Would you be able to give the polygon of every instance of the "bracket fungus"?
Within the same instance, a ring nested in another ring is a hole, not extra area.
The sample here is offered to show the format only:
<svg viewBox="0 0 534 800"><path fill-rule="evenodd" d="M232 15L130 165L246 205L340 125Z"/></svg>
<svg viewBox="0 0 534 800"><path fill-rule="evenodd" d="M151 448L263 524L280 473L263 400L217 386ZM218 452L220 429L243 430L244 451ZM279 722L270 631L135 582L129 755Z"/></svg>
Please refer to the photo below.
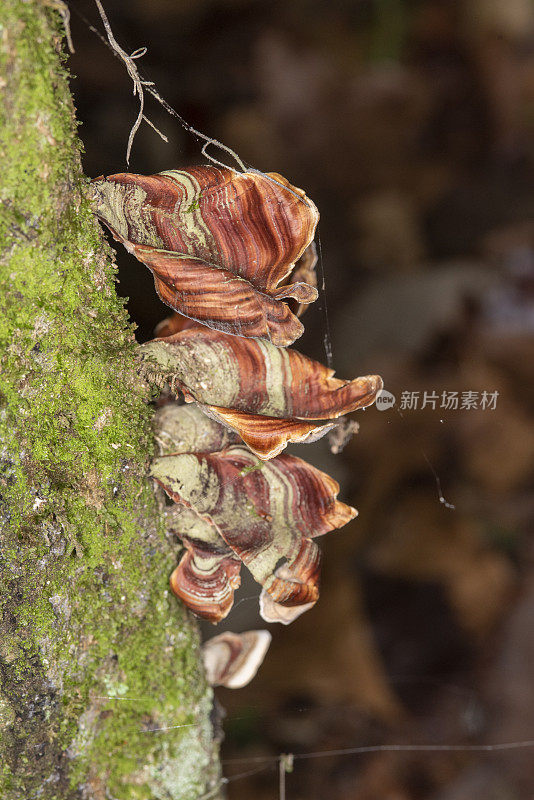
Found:
<svg viewBox="0 0 534 800"><path fill-rule="evenodd" d="M262 459L269 459L280 453L289 442L313 441L327 433L335 423L318 424L317 420L332 420L373 403L383 384L380 376L370 375L348 381L335 378L334 371L292 349L282 349L262 340L235 337L197 325L167 337L154 340L142 346L144 357L155 363L171 383L171 388L182 391L187 402L199 402L205 412L235 431L252 451Z"/></svg>
<svg viewBox="0 0 534 800"><path fill-rule="evenodd" d="M264 463L245 447L232 445L220 450L198 452L195 443L192 453L179 447L179 426L184 423L188 406L173 406L173 437L168 446L175 452L154 459L151 466L151 475L178 506L178 519L173 521L186 550L171 578L172 589L198 615L216 622L225 617L231 607L234 589L239 585L239 569L241 561L263 589L261 608L268 616L268 621L289 622L317 601L319 594L320 550L312 539L344 525L356 515L356 510L337 500L339 485L329 476L298 458L284 454ZM199 518L190 517L188 526L184 525L182 506ZM165 411L167 422L171 415L170 406Z"/></svg>
<svg viewBox="0 0 534 800"><path fill-rule="evenodd" d="M299 305L311 303L317 298L317 289L305 282L284 283L312 241L319 216L317 209L301 189L294 187L281 174L250 171L242 173L214 166L201 166L178 170L171 170L150 176L122 173L96 179L91 184L97 215L119 241L153 272L156 289L161 299L174 310L205 325L237 336L265 338L277 346L288 346L303 334L303 326L285 301L290 299Z"/></svg>
<svg viewBox="0 0 534 800"><path fill-rule="evenodd" d="M317 298L314 236L319 214L311 199L277 173L241 172L209 165L169 171L149 176L122 173L94 180L91 185L96 214L118 240L153 272L157 293L176 313L158 326L158 338L140 347L147 368L155 365L155 383L163 376L175 393L182 392L187 405L172 402L161 407L155 417L155 435L161 454L152 461L150 474L174 502L166 509L167 529L176 533L185 548L171 577L171 589L196 614L215 623L229 615L244 564L261 587L260 612L266 621L287 624L316 603L319 595L320 552L314 538L347 524L357 511L336 499L340 487L332 478L299 458L281 453L289 442L314 441L337 425L344 435L356 429L355 423L336 419L373 403L383 384L380 376L370 375L348 381L335 378L332 370L288 347L304 332L298 316ZM220 636L205 645L206 665L214 683L230 686L243 685L255 672L268 646L268 633L260 631Z"/></svg>
<svg viewBox="0 0 534 800"><path fill-rule="evenodd" d="M202 654L207 680L213 686L223 686L227 688L241 688L249 683L255 676L263 661L272 639L271 634L266 630L253 630L239 634L228 632L223 633L208 640L202 647Z"/></svg>

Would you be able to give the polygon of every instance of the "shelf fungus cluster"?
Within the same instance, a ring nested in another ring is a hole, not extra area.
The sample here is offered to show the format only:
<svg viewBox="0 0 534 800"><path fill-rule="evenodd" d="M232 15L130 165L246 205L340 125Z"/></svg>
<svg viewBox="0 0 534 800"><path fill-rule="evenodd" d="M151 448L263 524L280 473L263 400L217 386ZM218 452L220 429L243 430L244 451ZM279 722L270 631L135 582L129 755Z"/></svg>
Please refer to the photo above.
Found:
<svg viewBox="0 0 534 800"><path fill-rule="evenodd" d="M260 606L262 617L269 622L289 622L316 602L319 592L320 551L313 539L345 524L355 516L355 510L336 499L339 486L332 478L299 458L285 454L264 462L242 444L229 442L225 427L205 416L198 406L168 404L155 415L156 435L163 453L152 461L151 474L175 503L168 513L169 528L178 534L185 546L185 552L171 577L172 590L199 616L218 623L232 608L235 589L240 585L240 569L244 564L261 587ZM196 441L191 431L202 432Z"/></svg>
<svg viewBox="0 0 534 800"><path fill-rule="evenodd" d="M155 431L160 453L151 465L151 474L173 502L167 512L169 528L177 534L185 548L170 581L173 590L196 615L217 623L229 614L244 565L261 587L260 612L265 621L288 624L317 601L319 594L320 553L315 538L346 524L357 512L337 499L339 486L332 478L301 459L283 452L290 442L312 442L333 429L344 415L372 404L383 385L380 377L372 375L346 380L336 378L332 370L289 347L304 332L299 316L316 297L314 236L319 214L311 199L278 174L204 166L146 176L121 173L92 181L96 213L119 241L152 271L159 297L176 312L157 327L157 338L140 347L148 369L168 384L175 397L156 412ZM206 666L213 682L235 687L254 675L269 644L267 631L217 637L205 645Z"/></svg>

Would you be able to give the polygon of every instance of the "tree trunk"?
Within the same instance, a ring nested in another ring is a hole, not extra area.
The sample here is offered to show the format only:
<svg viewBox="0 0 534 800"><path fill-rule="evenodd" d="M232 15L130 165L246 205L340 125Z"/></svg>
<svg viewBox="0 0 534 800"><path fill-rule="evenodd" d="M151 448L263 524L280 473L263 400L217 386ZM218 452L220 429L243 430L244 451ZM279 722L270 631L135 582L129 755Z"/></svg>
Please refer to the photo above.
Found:
<svg viewBox="0 0 534 800"><path fill-rule="evenodd" d="M59 17L44 0L1 0L0 7L0 565L2 616L0 622L0 797L4 800L129 799L193 800L205 794L217 798L219 774L210 716L213 698L200 666L198 631L186 612L168 592L168 578L176 559L175 547L165 539L161 512L145 473L152 450L148 388L136 371L134 336L121 300L115 295L112 259L85 196L72 103L61 58Z"/></svg>

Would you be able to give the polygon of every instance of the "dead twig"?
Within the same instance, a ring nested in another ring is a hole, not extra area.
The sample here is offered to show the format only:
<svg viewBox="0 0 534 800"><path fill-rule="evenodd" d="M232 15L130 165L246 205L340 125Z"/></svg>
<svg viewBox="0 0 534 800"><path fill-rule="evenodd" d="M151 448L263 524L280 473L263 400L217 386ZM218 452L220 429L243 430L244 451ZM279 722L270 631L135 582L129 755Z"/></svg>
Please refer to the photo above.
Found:
<svg viewBox="0 0 534 800"><path fill-rule="evenodd" d="M130 156L134 138L143 120L147 122L164 141L168 141L167 137L159 131L155 125L144 115L144 88L153 86L153 83L141 79L136 65L135 60L145 55L147 51L146 47L139 48L129 55L118 43L115 38L105 11L100 0L95 0L98 9L103 23L110 46L120 59L124 62L128 73L133 83L133 94L139 98L139 112L130 132L127 146L126 161L129 165Z"/></svg>

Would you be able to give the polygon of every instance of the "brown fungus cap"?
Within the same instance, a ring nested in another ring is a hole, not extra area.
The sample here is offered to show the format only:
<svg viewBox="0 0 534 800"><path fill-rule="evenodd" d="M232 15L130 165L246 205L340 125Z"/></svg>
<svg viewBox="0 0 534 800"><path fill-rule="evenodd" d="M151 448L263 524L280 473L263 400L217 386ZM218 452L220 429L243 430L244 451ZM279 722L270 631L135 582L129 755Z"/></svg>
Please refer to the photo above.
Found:
<svg viewBox="0 0 534 800"><path fill-rule="evenodd" d="M372 404L384 384L379 376L371 375L349 380L335 379L333 370L291 348L280 349L265 341L230 336L199 325L141 346L141 351L147 360L155 363L169 380L174 391L182 390L186 400L199 402L205 412L236 432L253 452L263 459L269 459L281 452L289 442L311 442L327 433L336 423L317 424L317 420L331 420Z"/></svg>
<svg viewBox="0 0 534 800"><path fill-rule="evenodd" d="M253 630L239 634L228 632L223 633L207 641L202 648L202 654L208 682L213 686L223 686L229 688L241 688L249 683L255 676L264 659L272 638L270 633L266 630Z"/></svg>
<svg viewBox="0 0 534 800"><path fill-rule="evenodd" d="M159 297L175 311L212 328L238 336L264 338L279 346L287 346L302 335L303 327L285 300L292 300L298 306L314 302L318 290L304 282L283 284L312 241L319 216L317 209L304 192L276 173L239 172L214 166L198 166L149 176L121 173L93 180L92 189L97 215L119 241L152 271Z"/></svg>

